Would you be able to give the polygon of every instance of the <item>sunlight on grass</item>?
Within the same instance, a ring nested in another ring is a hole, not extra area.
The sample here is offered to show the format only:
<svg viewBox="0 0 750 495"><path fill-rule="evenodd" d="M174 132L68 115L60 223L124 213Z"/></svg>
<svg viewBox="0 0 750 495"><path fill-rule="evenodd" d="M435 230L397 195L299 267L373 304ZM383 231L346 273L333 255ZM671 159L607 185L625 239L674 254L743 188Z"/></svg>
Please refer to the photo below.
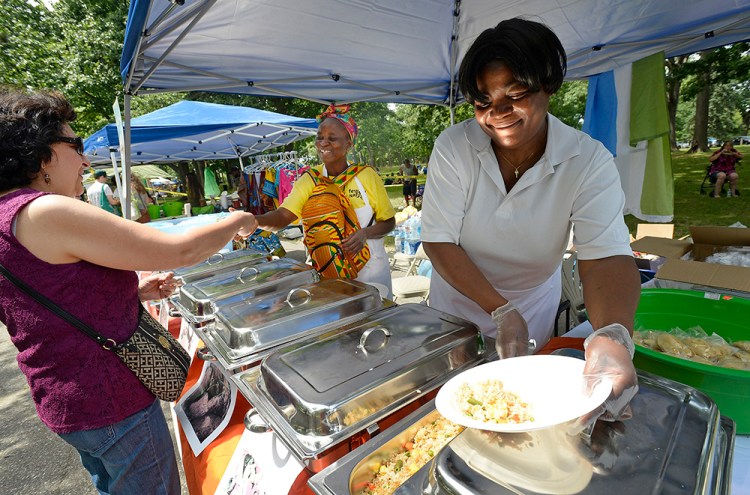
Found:
<svg viewBox="0 0 750 495"><path fill-rule="evenodd" d="M706 175L709 153L698 153L692 154L681 151L671 153L674 183L674 211L675 237L681 237L689 234L689 227L699 225L728 226L738 222L750 227L750 177L750 173L741 161L738 169L739 179L738 186L741 196L732 198L713 198L706 194L700 195L701 184ZM625 219L630 231L634 236L638 223L646 223L628 214ZM738 150L747 156L750 151L750 146L737 146ZM707 182L706 192L713 190Z"/></svg>

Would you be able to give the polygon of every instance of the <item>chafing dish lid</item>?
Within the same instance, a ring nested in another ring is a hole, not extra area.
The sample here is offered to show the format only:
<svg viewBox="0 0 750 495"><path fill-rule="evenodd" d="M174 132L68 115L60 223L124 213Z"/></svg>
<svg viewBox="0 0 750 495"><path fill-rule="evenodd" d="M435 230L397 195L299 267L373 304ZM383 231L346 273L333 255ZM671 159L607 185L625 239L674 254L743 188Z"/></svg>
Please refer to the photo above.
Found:
<svg viewBox="0 0 750 495"><path fill-rule="evenodd" d="M174 270L175 277L182 279L184 283L189 283L210 276L214 273L235 266L270 260L270 256L266 253L250 248L246 248L228 253L216 253L203 262Z"/></svg>
<svg viewBox="0 0 750 495"><path fill-rule="evenodd" d="M407 304L381 310L341 331L279 349L267 357L261 365L261 375L265 391L276 408L287 411L293 406L295 412L290 420L297 432L314 435L328 435L351 427L359 422L378 414L395 404L409 402L443 382L459 369L471 366L484 358L485 348L483 335L472 323L423 305Z"/></svg>
<svg viewBox="0 0 750 495"><path fill-rule="evenodd" d="M305 284L296 288L277 291L247 299L242 293L215 301L213 305L216 309L214 326L211 332L229 352L231 359L237 359L305 335L339 321L353 318L380 308L382 303L378 290L370 285L347 279L324 279L316 283Z"/></svg>
<svg viewBox="0 0 750 495"><path fill-rule="evenodd" d="M205 301L214 300L229 295L236 294L289 277L296 275L306 275L306 282L316 282L319 277L312 267L303 263L287 258L281 258L273 261L261 261L243 266L236 265L231 268L211 274L205 277L187 284L180 288L182 301Z"/></svg>

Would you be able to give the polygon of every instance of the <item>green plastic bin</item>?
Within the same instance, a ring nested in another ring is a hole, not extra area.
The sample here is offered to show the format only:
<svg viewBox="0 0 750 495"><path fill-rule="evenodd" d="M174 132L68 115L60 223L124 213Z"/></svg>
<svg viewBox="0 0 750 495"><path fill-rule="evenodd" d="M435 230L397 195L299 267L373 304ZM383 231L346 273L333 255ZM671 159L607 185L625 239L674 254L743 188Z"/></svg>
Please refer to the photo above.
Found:
<svg viewBox="0 0 750 495"><path fill-rule="evenodd" d="M716 333L728 341L750 340L750 300L731 296L684 290L658 289L643 289L635 320L635 330L658 330L669 331L676 327L686 330L699 325L708 334ZM721 413L735 421L738 434L750 434L750 408L747 403L750 398L750 371L738 370L703 364L671 356L637 345L633 364L638 368L688 385L707 393L718 406Z"/></svg>
<svg viewBox="0 0 750 495"><path fill-rule="evenodd" d="M171 201L164 203L163 208L166 217L178 216L183 215L184 211L184 202Z"/></svg>
<svg viewBox="0 0 750 495"><path fill-rule="evenodd" d="M148 214L152 220L159 219L160 217L161 210L161 206L157 204L150 204L148 205L147 206Z"/></svg>

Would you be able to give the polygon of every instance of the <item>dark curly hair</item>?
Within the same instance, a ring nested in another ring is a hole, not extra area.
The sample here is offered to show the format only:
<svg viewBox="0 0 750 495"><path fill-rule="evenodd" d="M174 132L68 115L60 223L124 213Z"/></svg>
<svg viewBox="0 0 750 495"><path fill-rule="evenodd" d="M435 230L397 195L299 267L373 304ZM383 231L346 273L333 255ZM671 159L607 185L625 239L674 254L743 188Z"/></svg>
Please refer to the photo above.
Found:
<svg viewBox="0 0 750 495"><path fill-rule="evenodd" d="M42 164L51 160L52 156L51 146L62 133L64 125L76 119L76 113L72 106L61 93L54 91L28 91L11 87L0 87L0 191L6 191L14 188L28 186L39 174Z"/></svg>
<svg viewBox="0 0 750 495"><path fill-rule="evenodd" d="M553 94L561 87L567 68L567 59L565 51L558 37L545 25L534 21L518 18L513 18L500 22L496 27L485 30L478 36L465 55L460 66L458 77L459 89L470 104L477 102L488 103L487 98L477 87L477 79L481 72L490 62L499 61L507 65L516 80L534 92L542 90L549 94Z"/></svg>

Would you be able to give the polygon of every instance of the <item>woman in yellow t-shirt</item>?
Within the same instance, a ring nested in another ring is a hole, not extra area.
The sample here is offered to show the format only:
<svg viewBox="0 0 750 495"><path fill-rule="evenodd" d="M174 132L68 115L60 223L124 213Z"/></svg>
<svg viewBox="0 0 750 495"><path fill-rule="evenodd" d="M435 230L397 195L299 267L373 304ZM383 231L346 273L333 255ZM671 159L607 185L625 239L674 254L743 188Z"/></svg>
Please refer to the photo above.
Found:
<svg viewBox="0 0 750 495"><path fill-rule="evenodd" d="M343 187L344 194L349 200L355 211L361 228L352 235L343 240L341 247L346 253L359 253L367 245L370 250L370 259L357 276L356 280L381 284L388 288L388 297L391 297L391 280L388 260L384 246L383 237L394 229L395 223L395 212L388 197L383 183L376 171L369 167L363 167L352 179L347 181ZM349 105L337 106L332 105L318 117L319 124L315 144L323 165L316 167L321 174L334 180L347 172L350 164L347 160L347 154L353 145L358 133L357 125L348 113ZM256 217L261 228L276 231L287 226L302 216L302 210L316 184L310 174L304 174L295 182L292 192L277 209Z"/></svg>

